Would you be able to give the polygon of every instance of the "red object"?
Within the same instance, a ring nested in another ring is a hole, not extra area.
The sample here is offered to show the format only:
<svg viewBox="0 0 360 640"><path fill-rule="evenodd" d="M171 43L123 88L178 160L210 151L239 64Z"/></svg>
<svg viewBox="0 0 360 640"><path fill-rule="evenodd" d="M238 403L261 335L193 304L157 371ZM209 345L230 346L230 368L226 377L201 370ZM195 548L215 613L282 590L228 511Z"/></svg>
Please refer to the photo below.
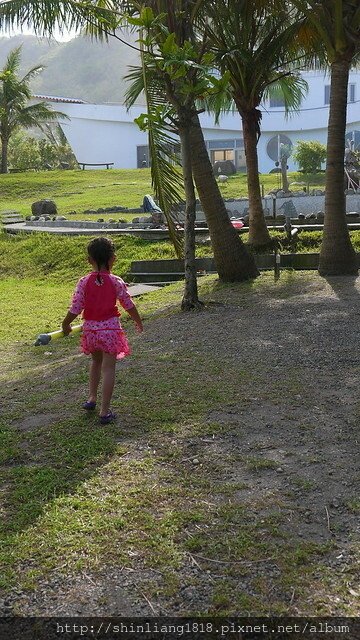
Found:
<svg viewBox="0 0 360 640"><path fill-rule="evenodd" d="M102 272L93 272L88 279L85 288L85 302L83 316L85 320L103 321L120 315L119 311L116 304L116 289L108 272L100 271Z"/></svg>
<svg viewBox="0 0 360 640"><path fill-rule="evenodd" d="M231 220L231 224L232 224L234 228L238 229L242 229L240 228L244 227L244 222L243 222L240 220Z"/></svg>

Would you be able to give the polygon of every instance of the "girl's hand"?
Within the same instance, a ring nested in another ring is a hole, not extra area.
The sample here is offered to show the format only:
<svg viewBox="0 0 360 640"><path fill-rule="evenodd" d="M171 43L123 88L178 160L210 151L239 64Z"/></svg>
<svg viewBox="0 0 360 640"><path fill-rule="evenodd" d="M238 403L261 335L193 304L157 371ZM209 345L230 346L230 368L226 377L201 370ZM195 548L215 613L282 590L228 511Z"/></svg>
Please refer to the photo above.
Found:
<svg viewBox="0 0 360 640"><path fill-rule="evenodd" d="M71 333L72 329L70 325L71 324L63 323L62 325L62 329L65 337Z"/></svg>

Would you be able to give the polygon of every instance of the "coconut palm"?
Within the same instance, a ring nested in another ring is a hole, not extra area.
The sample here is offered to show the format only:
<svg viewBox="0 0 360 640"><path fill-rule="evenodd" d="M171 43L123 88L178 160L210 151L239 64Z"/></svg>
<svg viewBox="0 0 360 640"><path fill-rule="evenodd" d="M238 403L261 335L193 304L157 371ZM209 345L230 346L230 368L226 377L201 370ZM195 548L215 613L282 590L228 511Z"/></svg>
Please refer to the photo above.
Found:
<svg viewBox="0 0 360 640"><path fill-rule="evenodd" d="M213 172L212 166L208 155L195 102L204 96L214 84L209 77L212 59L195 35L191 18L190 7L200 3L181 1L171 3L158 1L142 2L150 10L153 6L156 11L156 19L147 19L147 25L141 23L142 28L147 26L148 34L144 41L150 44L145 66L147 74L155 73L155 82L162 97L175 110L178 127L178 134L185 139L188 135L191 148L191 166L194 179L207 221L213 248L215 262L220 279L227 281L244 280L258 275L253 258L248 252L231 224ZM136 77L141 78L138 69L132 79L137 82ZM135 91L129 104L135 100L138 95ZM141 21L135 17L134 24L139 26ZM137 85L137 91L141 91L141 86Z"/></svg>
<svg viewBox="0 0 360 640"><path fill-rule="evenodd" d="M351 243L346 221L346 201L344 191L344 157L347 101L349 72L351 67L360 59L360 5L358 0L294 0L294 5L302 11L307 20L302 29L303 43L313 46L314 39L321 40L330 70L331 79L325 189L325 211L323 237L320 254L319 271L321 275L357 274L358 270L356 255Z"/></svg>
<svg viewBox="0 0 360 640"><path fill-rule="evenodd" d="M37 33L52 34L55 27L78 28L85 25L94 37L118 36L115 27L124 24L124 11L128 10L130 14L139 13L143 7L152 7L156 18L167 20L168 30L183 38L189 37L189 28L192 24L195 14L201 6L208 4L203 0L157 0L126 2L106 0L85 3L74 0L32 0L25 2L18 0L8 0L0 6L0 26L12 26L16 24L32 24ZM254 261L231 224L210 163L195 105L188 108L187 119L191 122L190 135L192 151L192 169L196 185L208 223L217 268L220 278L227 281L243 280L254 277L258 274ZM183 80L184 84L196 81L195 64ZM199 49L200 58L205 54L204 44L192 35Z"/></svg>
<svg viewBox="0 0 360 640"><path fill-rule="evenodd" d="M0 128L1 150L1 164L0 173L7 173L8 167L8 147L10 139L13 133L20 128L26 129L36 127L41 128L43 124L57 121L59 117L66 118L64 114L50 109L44 101L38 102L34 104L28 104L32 96L30 88L30 80L41 71L43 67L39 65L32 68L22 77L19 76L19 71L21 60L21 46L10 52L3 68L0 72Z"/></svg>
<svg viewBox="0 0 360 640"><path fill-rule="evenodd" d="M296 36L299 26L293 10L289 10L288 3L278 0L224 0L220 3L210 3L208 10L209 23L205 26L218 66L222 72L228 71L230 75L230 91L242 120L243 135L246 158L249 207L249 242L254 245L263 245L269 243L270 239L263 212L258 167L257 145L261 132L261 112L259 107L263 99L273 93L284 98L285 111L289 112L298 108L307 85L295 70L295 65L300 55L298 50Z"/></svg>

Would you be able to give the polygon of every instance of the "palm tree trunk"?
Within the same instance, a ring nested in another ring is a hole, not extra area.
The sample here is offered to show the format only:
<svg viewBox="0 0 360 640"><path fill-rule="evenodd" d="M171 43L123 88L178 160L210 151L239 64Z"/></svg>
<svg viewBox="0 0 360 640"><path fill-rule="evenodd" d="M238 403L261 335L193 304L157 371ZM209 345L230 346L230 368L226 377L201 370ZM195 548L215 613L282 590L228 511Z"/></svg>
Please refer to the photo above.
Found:
<svg viewBox="0 0 360 640"><path fill-rule="evenodd" d="M352 246L346 221L346 197L344 191L344 158L347 102L348 80L350 64L347 60L339 60L331 64L331 79L330 100L327 147L327 158L325 188L325 210L323 236L320 253L319 268L320 275L335 275L358 274L358 267L356 254Z"/></svg>
<svg viewBox="0 0 360 640"><path fill-rule="evenodd" d="M271 237L268 230L264 216L261 196L261 192L258 168L258 161L257 146L258 138L256 117L253 109L250 112L241 114L243 131L244 144L246 159L249 208L249 243L257 247L267 245L271 242Z"/></svg>
<svg viewBox="0 0 360 640"><path fill-rule="evenodd" d="M1 164L0 173L4 174L8 172L8 140L6 137L2 137L1 140Z"/></svg>
<svg viewBox="0 0 360 640"><path fill-rule="evenodd" d="M198 298L197 279L196 275L195 248L195 230L196 208L196 199L192 173L191 148L188 128L179 128L179 133L181 145L182 168L186 203L185 210L185 237L184 250L185 272L185 284L184 293L181 305L182 311L187 311L203 306Z"/></svg>
<svg viewBox="0 0 360 640"><path fill-rule="evenodd" d="M225 282L242 281L257 277L259 273L253 257L248 251L231 223L213 171L206 147L198 115L192 116L192 125L190 131L190 136L193 174L196 186L204 211L209 229L216 266L220 280Z"/></svg>

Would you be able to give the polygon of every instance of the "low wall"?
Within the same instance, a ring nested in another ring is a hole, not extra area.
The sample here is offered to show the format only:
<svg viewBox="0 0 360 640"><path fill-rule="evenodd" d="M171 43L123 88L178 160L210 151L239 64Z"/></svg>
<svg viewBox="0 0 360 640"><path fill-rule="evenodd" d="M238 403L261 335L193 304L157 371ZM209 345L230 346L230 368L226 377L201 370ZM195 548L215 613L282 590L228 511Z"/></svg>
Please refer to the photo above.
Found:
<svg viewBox="0 0 360 640"><path fill-rule="evenodd" d="M300 213L307 215L324 211L325 205L325 195L309 195L303 192L300 192L289 197L277 197L275 200L275 208L277 213L282 213L284 203L292 201L298 215ZM235 216L239 217L243 216L245 211L249 207L247 198L241 198L239 199L231 199L225 200L225 206L230 216ZM360 213L360 193L348 194L346 197L346 213L355 212ZM265 196L262 200L264 212L273 215L273 200L272 196ZM196 219L201 220L205 219L205 215L201 208L198 204Z"/></svg>
<svg viewBox="0 0 360 640"><path fill-rule="evenodd" d="M184 272L184 260L172 260L136 261L131 262L131 271L129 275L136 276L137 273L147 273L151 274L172 273L176 274ZM319 262L319 253L311 253L295 254L281 254L281 258L280 267L284 269L307 270L317 270ZM255 261L259 270L270 270L274 269L274 254L259 254L255 256ZM216 273L216 268L214 258L196 258L196 266L198 271L205 271L208 273ZM360 253L357 253L358 262L360 268Z"/></svg>

